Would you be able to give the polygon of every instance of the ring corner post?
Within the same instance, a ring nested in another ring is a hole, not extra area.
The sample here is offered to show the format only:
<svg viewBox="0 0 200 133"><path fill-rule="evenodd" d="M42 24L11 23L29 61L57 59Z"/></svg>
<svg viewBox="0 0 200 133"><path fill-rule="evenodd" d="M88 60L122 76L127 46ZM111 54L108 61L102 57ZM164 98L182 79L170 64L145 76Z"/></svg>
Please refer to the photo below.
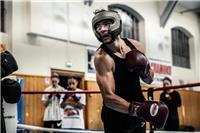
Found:
<svg viewBox="0 0 200 133"><path fill-rule="evenodd" d="M154 88L148 88L147 92L147 96L148 100L152 100L150 101L154 100L153 94L154 90ZM156 129L152 123L150 123L150 129L149 133L154 133L154 129L155 131Z"/></svg>

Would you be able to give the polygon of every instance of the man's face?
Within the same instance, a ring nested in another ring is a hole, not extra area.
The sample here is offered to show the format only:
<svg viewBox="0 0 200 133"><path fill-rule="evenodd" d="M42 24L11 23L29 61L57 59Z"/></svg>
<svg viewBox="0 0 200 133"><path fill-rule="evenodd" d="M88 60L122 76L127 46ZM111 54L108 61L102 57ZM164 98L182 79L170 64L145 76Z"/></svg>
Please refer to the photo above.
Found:
<svg viewBox="0 0 200 133"><path fill-rule="evenodd" d="M164 80L163 83L163 87L171 86L171 85L170 81L166 80Z"/></svg>
<svg viewBox="0 0 200 133"><path fill-rule="evenodd" d="M52 84L54 87L58 85L59 81L59 79L54 77L53 77L51 81L52 81Z"/></svg>
<svg viewBox="0 0 200 133"><path fill-rule="evenodd" d="M163 87L171 86L171 85L170 81L166 80L164 80L163 83ZM174 90L172 89L168 89L167 91L168 93Z"/></svg>
<svg viewBox="0 0 200 133"><path fill-rule="evenodd" d="M112 24L111 20L104 20L98 23L97 24L95 28L96 28L96 30L100 35L102 39L103 43L108 43L112 42L112 38L111 34L109 34L110 25Z"/></svg>

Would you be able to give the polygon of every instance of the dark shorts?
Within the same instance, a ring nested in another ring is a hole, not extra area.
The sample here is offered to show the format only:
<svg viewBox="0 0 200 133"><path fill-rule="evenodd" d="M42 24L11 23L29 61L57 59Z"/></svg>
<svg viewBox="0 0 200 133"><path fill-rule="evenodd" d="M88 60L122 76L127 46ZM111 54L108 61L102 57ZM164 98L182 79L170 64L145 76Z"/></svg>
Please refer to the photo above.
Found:
<svg viewBox="0 0 200 133"><path fill-rule="evenodd" d="M127 114L123 114L110 109L106 107L103 107L101 114L101 117L104 125L104 129L105 133L145 133L146 131L146 122L142 119L138 119L140 118L130 116Z"/></svg>

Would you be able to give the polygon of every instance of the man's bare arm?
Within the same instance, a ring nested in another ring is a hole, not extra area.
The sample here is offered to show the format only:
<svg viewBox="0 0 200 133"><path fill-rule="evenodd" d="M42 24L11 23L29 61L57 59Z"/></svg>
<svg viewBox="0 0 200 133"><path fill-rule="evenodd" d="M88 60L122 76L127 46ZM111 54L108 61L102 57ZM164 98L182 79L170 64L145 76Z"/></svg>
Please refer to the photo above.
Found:
<svg viewBox="0 0 200 133"><path fill-rule="evenodd" d="M97 82L101 91L101 92L105 106L119 112L124 113L128 113L129 103L127 101L120 97L116 95L115 94L115 83L113 75L112 68L110 62L105 59L105 57L101 57L101 55L97 55L96 57L95 55L95 59L94 61L96 69L96 76Z"/></svg>

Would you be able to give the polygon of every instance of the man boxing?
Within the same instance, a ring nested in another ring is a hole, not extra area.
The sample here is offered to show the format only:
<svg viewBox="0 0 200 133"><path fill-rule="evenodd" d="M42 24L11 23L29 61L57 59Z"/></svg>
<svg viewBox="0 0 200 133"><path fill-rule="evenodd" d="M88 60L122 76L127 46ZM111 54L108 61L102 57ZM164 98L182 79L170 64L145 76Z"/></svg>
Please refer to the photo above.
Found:
<svg viewBox="0 0 200 133"><path fill-rule="evenodd" d="M165 105L162 103L154 101L146 101L142 93L140 83L140 78L145 82L149 84L153 81L153 72L151 68L147 59L144 54L144 49L141 43L135 40L129 39L120 38L121 28L121 21L120 17L118 13L114 11L99 10L94 13L95 15L92 20L92 25L94 33L98 40L102 43L96 52L94 62L96 70L96 77L103 99L103 106L101 115L104 126L105 133L114 133L118 132L123 133L142 133L146 131L145 120L153 122L156 126L163 126L167 112L168 111ZM163 120L158 122L160 116L164 111Z"/></svg>

